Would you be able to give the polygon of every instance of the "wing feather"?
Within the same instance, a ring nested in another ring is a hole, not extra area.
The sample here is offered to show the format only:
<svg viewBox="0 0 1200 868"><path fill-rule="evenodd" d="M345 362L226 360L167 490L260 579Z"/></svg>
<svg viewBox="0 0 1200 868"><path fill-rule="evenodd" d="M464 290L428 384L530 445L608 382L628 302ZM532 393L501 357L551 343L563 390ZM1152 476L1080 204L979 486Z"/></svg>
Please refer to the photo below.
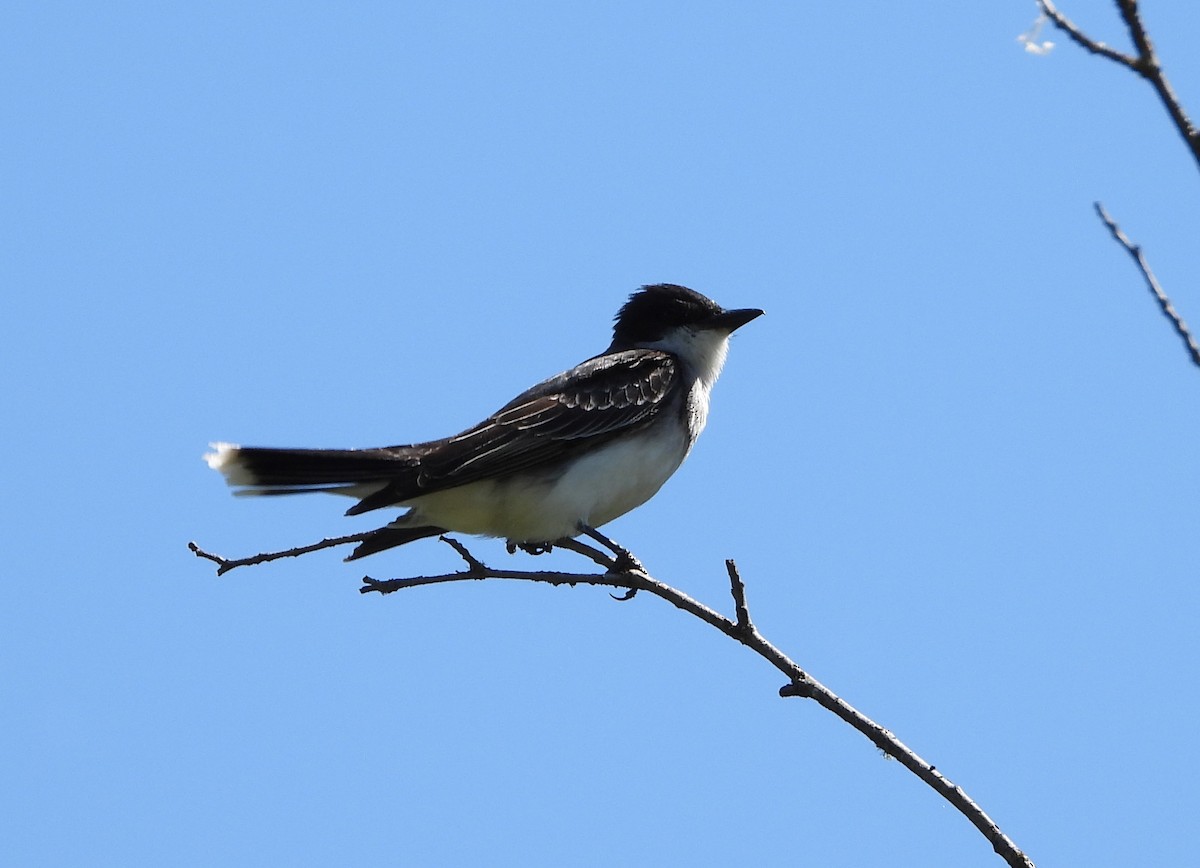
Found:
<svg viewBox="0 0 1200 868"><path fill-rule="evenodd" d="M411 499L418 496L559 461L580 450L644 425L660 414L681 384L676 360L667 353L646 349L636 349L602 355L528 390L480 424L454 437L428 444L417 475L398 480L364 499L349 511L356 514Z"/></svg>

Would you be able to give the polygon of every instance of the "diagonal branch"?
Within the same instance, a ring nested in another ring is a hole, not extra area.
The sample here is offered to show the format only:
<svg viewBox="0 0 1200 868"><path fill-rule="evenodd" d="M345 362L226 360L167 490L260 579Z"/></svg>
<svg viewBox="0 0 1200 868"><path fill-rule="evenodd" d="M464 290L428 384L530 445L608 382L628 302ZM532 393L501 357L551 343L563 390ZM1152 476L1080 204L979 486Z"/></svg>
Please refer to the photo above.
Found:
<svg viewBox="0 0 1200 868"><path fill-rule="evenodd" d="M1133 56L1122 53L1101 42L1091 39L1076 25L1058 10L1052 0L1037 0L1042 11L1059 29L1063 31L1077 44L1089 52L1102 56L1136 71L1136 60Z"/></svg>
<svg viewBox="0 0 1200 868"><path fill-rule="evenodd" d="M1188 145L1200 169L1200 133L1188 117L1161 67L1155 50L1142 21L1136 0L1117 0L1122 15L1138 53L1138 71L1154 88L1180 134Z"/></svg>
<svg viewBox="0 0 1200 868"><path fill-rule="evenodd" d="M1141 246L1133 243L1112 218L1100 202L1095 202L1094 206L1098 215L1108 228L1114 239L1126 249L1138 266L1152 294L1158 303L1161 310L1171 323L1182 340L1193 363L1200 367L1200 348L1181 315L1177 312L1172 303L1158 282L1142 252Z"/></svg>
<svg viewBox="0 0 1200 868"><path fill-rule="evenodd" d="M1200 169L1200 132L1191 121L1163 71L1155 49L1142 20L1136 0L1115 0L1135 48L1137 55L1125 54L1089 37L1075 24L1060 12L1052 0L1038 0L1039 5L1045 15L1077 44L1089 52L1102 56L1131 70L1152 85Z"/></svg>
<svg viewBox="0 0 1200 868"><path fill-rule="evenodd" d="M1040 9L1056 26L1087 51L1104 57L1129 69L1152 85L1190 151L1196 164L1200 169L1200 133L1187 115L1165 75L1141 17L1137 0L1115 0L1137 54L1125 54L1089 37L1075 24L1058 10L1053 0L1037 0ZM1193 363L1200 367L1200 349L1185 322L1159 284L1141 251L1120 229L1100 203L1095 202L1096 211L1113 236L1134 258L1159 306L1183 341Z"/></svg>
<svg viewBox="0 0 1200 868"><path fill-rule="evenodd" d="M952 782L889 731L856 709L814 678L763 637L751 620L745 597L744 585L733 560L726 561L736 613L736 620L731 620L673 587L658 581L641 569L610 570L602 574L584 574L497 569L487 566L471 555L461 543L453 542L454 547L467 563L467 569L456 573L378 580L366 575L359 592L387 594L414 587L459 581L497 579L535 582L553 585L590 585L647 592L698 618L761 656L789 679L779 695L811 698L868 738L878 749L901 763L951 804L976 826L1002 858L1013 868L1033 868L1033 863L962 788Z"/></svg>
<svg viewBox="0 0 1200 868"><path fill-rule="evenodd" d="M231 559L208 552L194 542L188 542L188 548L199 557L218 564L217 575L219 576L235 568L260 564L288 557L295 557L324 549L346 544L361 542L373 532L367 532L339 537L324 539L317 543L280 551L262 553L239 559Z"/></svg>
<svg viewBox="0 0 1200 868"><path fill-rule="evenodd" d="M647 592L696 617L755 652L786 676L789 682L780 689L780 696L811 698L868 738L880 750L901 763L963 814L992 844L995 851L1013 868L1034 868L1033 863L967 794L885 728L863 714L809 674L763 637L751 619L745 595L745 586L733 560L725 561L737 618L733 621L688 595L651 577L631 553L599 532L588 528L584 533L614 553L611 557L588 544L572 539L556 541L553 545L568 549L604 567L606 572L585 574L496 569L477 559L462 542L444 535L440 538L463 559L466 568L454 573L377 580L365 575L360 593L376 592L384 595L411 588L451 582L502 579L558 585L587 585L624 589L629 593L616 599L630 599L638 590ZM366 534L355 534L278 552L264 553L240 559L230 559L207 552L191 541L187 546L195 555L218 564L218 575L240 566L258 564L362 540ZM549 551L550 545L529 547L534 552Z"/></svg>

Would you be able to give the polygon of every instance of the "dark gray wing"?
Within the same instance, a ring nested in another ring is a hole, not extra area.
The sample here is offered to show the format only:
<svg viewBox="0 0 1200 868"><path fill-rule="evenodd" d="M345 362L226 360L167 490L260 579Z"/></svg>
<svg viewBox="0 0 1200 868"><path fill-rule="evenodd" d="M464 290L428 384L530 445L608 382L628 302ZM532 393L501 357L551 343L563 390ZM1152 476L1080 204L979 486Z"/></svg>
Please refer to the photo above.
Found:
<svg viewBox="0 0 1200 868"><path fill-rule="evenodd" d="M347 514L358 514L429 493L556 462L648 423L665 408L681 385L677 363L671 355L654 350L636 349L601 355L528 390L480 424L454 437L419 445L422 452L417 472L397 478L350 509Z"/></svg>

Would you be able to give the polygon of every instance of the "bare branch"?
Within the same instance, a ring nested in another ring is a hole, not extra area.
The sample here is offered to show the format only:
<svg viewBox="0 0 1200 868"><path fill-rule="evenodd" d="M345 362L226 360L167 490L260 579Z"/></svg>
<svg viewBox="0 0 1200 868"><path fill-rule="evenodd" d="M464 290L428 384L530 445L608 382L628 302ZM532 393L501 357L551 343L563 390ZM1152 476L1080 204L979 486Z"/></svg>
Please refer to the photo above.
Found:
<svg viewBox="0 0 1200 868"><path fill-rule="evenodd" d="M1151 83L1179 132L1188 145L1200 169L1200 133L1190 120L1161 68L1157 55L1142 21L1136 0L1116 0L1138 53L1138 72Z"/></svg>
<svg viewBox="0 0 1200 868"><path fill-rule="evenodd" d="M456 539L443 534L439 536L439 540L454 549L467 564L470 572L479 573L486 571L486 565L474 557L464 545Z"/></svg>
<svg viewBox="0 0 1200 868"><path fill-rule="evenodd" d="M751 632L755 629L750 617L745 597L745 587L735 562L733 559L727 559L725 563L731 586L731 592L734 602L738 628L744 632Z"/></svg>
<svg viewBox="0 0 1200 868"><path fill-rule="evenodd" d="M1171 301L1158 282L1142 252L1141 246L1133 243L1106 211L1102 203L1097 202L1093 204L1098 215L1107 227L1115 240L1127 250L1138 266L1148 286L1164 315L1169 319L1177 333L1183 341L1193 363L1200 367L1200 348L1182 317L1175 309Z"/></svg>
<svg viewBox="0 0 1200 868"><path fill-rule="evenodd" d="M811 698L864 735L879 749L902 764L949 802L976 826L1002 858L1013 868L1034 868L1033 863L978 805L966 793L887 730L857 710L815 679L762 636L752 622L745 600L745 588L734 561L726 560L736 612L736 620L731 620L680 591L656 580L641 568L622 571L609 570L603 574L580 574L496 569L482 564L457 541L454 546L468 563L468 569L457 573L381 580L365 577L360 592L386 594L413 587L450 582L493 578L543 583L553 585L590 585L647 592L702 620L761 656L790 679L779 695Z"/></svg>
<svg viewBox="0 0 1200 868"><path fill-rule="evenodd" d="M1098 54L1131 70L1151 84L1192 154L1198 168L1200 168L1200 133L1187 115L1163 71L1156 52L1142 21L1136 0L1115 0L1137 52L1136 55L1125 54L1089 37L1075 24L1059 11L1052 0L1038 0L1039 5L1045 15L1077 44L1091 53Z"/></svg>
<svg viewBox="0 0 1200 868"><path fill-rule="evenodd" d="M637 558L627 549L594 528L581 524L579 530L614 553L613 569L620 571L630 571L645 572L645 568Z"/></svg>
<svg viewBox="0 0 1200 868"><path fill-rule="evenodd" d="M205 551L195 542L188 542L188 548L200 558L210 560L218 565L217 574L219 576L238 567L255 565L289 557L294 557L341 545L363 541L371 532L362 533L333 538L324 539L317 543L281 551L262 553L239 559L230 559Z"/></svg>
<svg viewBox="0 0 1200 868"><path fill-rule="evenodd" d="M627 590L624 600L643 590L702 620L761 656L787 677L788 683L778 691L781 696L811 698L864 735L879 749L902 764L954 806L980 830L1000 856L1013 868L1034 868L1033 863L970 797L890 732L841 699L764 638L751 619L745 596L745 587L733 559L725 561L737 618L733 621L678 590L653 578L630 552L591 527L580 530L615 553L611 559L593 547L576 540L559 540L553 544L575 552L605 567L605 573L585 574L494 569L476 558L463 543L447 535L440 538L464 560L467 569L452 573L378 580L364 575L360 594L375 592L384 595L410 588L451 582L496 579L527 581L555 585L589 585ZM205 551L192 541L188 545L193 554L218 564L218 575L237 567L263 563L349 543L360 542L372 532L322 540L312 545L232 560ZM553 546L538 546L535 551L547 551Z"/></svg>
<svg viewBox="0 0 1200 868"><path fill-rule="evenodd" d="M572 551L590 559L608 571L614 571L616 567L613 558L605 555L597 549L575 539L567 538L557 541L554 546Z"/></svg>
<svg viewBox="0 0 1200 868"><path fill-rule="evenodd" d="M1136 59L1129 55L1124 54L1108 46L1104 43L1092 39L1084 33L1070 20L1058 10L1052 0L1038 0L1039 5L1043 12L1054 24L1058 28L1066 33L1070 39L1089 52L1100 55L1120 64L1136 70Z"/></svg>
<svg viewBox="0 0 1200 868"><path fill-rule="evenodd" d="M1056 26L1087 51L1103 56L1133 71L1152 85L1200 169L1200 133L1188 117L1165 75L1140 15L1137 0L1115 0L1136 51L1136 55L1124 54L1088 37L1082 30L1059 11L1052 0L1037 0L1041 10ZM1138 245L1133 244L1108 214L1101 203L1095 202L1095 209L1115 240L1123 246L1135 260L1159 306L1183 341L1193 363L1200 367L1200 349L1185 323L1157 281Z"/></svg>
<svg viewBox="0 0 1200 868"><path fill-rule="evenodd" d="M481 569L469 569L453 573L429 576L417 576L378 580L368 576L363 576L360 594L375 592L385 595L410 588L466 580L503 579L538 582L555 586L564 585L574 586L580 584L629 589L629 577L614 573L598 574L580 574L551 571L523 571L491 568L481 564Z"/></svg>

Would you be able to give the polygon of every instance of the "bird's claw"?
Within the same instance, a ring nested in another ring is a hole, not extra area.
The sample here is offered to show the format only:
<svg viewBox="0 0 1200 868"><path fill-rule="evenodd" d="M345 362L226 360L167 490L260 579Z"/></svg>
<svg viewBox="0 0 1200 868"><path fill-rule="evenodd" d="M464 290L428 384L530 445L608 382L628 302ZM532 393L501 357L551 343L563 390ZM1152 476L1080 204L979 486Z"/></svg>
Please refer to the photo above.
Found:
<svg viewBox="0 0 1200 868"><path fill-rule="evenodd" d="M506 544L506 549L510 555L515 553L518 549L525 553L535 556L550 553L553 549L553 544L546 543L517 542L509 540Z"/></svg>
<svg viewBox="0 0 1200 868"><path fill-rule="evenodd" d="M639 559L634 556L627 550L621 549L615 558L613 564L612 572L621 573L639 572L646 573L646 569Z"/></svg>

